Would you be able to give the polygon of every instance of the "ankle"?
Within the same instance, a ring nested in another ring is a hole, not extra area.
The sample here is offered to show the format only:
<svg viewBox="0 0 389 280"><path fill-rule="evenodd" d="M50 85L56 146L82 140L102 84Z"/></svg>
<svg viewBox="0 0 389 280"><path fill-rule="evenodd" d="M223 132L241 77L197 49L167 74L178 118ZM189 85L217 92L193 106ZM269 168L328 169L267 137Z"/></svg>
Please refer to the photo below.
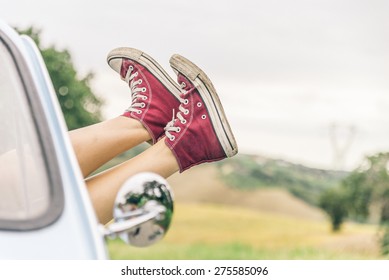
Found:
<svg viewBox="0 0 389 280"><path fill-rule="evenodd" d="M134 137L140 141L138 142L146 142L151 140L152 138L149 132L139 120L125 117L126 116L120 116L115 119L120 127L120 128L130 139L134 139Z"/></svg>

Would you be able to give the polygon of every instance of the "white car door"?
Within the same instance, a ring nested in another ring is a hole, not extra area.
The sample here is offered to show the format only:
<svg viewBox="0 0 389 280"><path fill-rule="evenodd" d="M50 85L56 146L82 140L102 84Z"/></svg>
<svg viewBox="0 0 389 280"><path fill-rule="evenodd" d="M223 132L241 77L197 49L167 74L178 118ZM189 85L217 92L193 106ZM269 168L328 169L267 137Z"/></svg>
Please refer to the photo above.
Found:
<svg viewBox="0 0 389 280"><path fill-rule="evenodd" d="M68 137L62 114L60 110L45 66L39 52L31 39L19 35L11 28L0 20L0 259L103 259L107 257L104 240L99 230L99 226L90 202L85 186Z"/></svg>

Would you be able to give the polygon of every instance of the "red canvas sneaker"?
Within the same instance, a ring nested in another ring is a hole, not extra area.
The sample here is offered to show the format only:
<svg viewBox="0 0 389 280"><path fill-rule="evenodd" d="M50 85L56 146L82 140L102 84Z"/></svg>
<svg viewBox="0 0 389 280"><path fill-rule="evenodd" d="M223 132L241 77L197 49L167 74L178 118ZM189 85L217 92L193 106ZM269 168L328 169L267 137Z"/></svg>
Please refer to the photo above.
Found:
<svg viewBox="0 0 389 280"><path fill-rule="evenodd" d="M170 64L177 75L177 80L183 90L180 100L180 105L175 119L168 123L165 129L166 133L165 143L171 149L179 164L181 172L193 166L206 162L211 162L234 156L238 150L232 131L227 120L221 103L214 87L209 79L204 72L191 62L185 58L179 55L173 55L170 60Z"/></svg>
<svg viewBox="0 0 389 280"><path fill-rule="evenodd" d="M180 87L165 71L156 61L146 54L139 50L131 48L118 48L111 51L107 57L107 61L111 68L115 70L125 82L129 83L132 99L131 106L122 114L124 116L136 119L140 121L148 131L155 144L161 136L164 136L164 128L171 119L172 111L179 106Z"/></svg>

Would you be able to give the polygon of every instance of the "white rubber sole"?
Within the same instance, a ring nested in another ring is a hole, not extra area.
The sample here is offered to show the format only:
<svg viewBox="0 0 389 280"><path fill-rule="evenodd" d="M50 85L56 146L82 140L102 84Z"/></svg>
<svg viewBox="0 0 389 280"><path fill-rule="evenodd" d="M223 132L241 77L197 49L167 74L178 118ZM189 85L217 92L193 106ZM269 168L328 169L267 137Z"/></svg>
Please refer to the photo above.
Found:
<svg viewBox="0 0 389 280"><path fill-rule="evenodd" d="M225 114L224 110L219 97L212 83L205 73L196 65L187 59L175 53L170 60L170 64L174 71L180 73L190 80L197 89L206 105L215 131L220 143L228 157L231 157L238 153L238 149L237 144L234 136Z"/></svg>
<svg viewBox="0 0 389 280"><path fill-rule="evenodd" d="M111 68L120 74L120 69L123 57L134 61L142 65L150 71L156 78L160 80L163 85L178 99L179 99L181 91L179 86L166 72L155 60L145 53L137 49L126 47L122 47L111 50L107 56L107 62Z"/></svg>

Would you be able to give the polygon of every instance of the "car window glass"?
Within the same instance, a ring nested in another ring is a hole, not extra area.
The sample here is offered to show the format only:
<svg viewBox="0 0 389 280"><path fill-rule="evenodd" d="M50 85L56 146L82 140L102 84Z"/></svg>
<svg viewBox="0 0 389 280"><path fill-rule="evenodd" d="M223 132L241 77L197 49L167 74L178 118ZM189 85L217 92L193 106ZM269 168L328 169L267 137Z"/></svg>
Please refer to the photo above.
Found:
<svg viewBox="0 0 389 280"><path fill-rule="evenodd" d="M38 217L48 210L49 205L50 191L43 158L41 148L31 112L21 78L22 73L18 72L13 59L6 47L0 42L0 220L22 221L32 219Z"/></svg>

